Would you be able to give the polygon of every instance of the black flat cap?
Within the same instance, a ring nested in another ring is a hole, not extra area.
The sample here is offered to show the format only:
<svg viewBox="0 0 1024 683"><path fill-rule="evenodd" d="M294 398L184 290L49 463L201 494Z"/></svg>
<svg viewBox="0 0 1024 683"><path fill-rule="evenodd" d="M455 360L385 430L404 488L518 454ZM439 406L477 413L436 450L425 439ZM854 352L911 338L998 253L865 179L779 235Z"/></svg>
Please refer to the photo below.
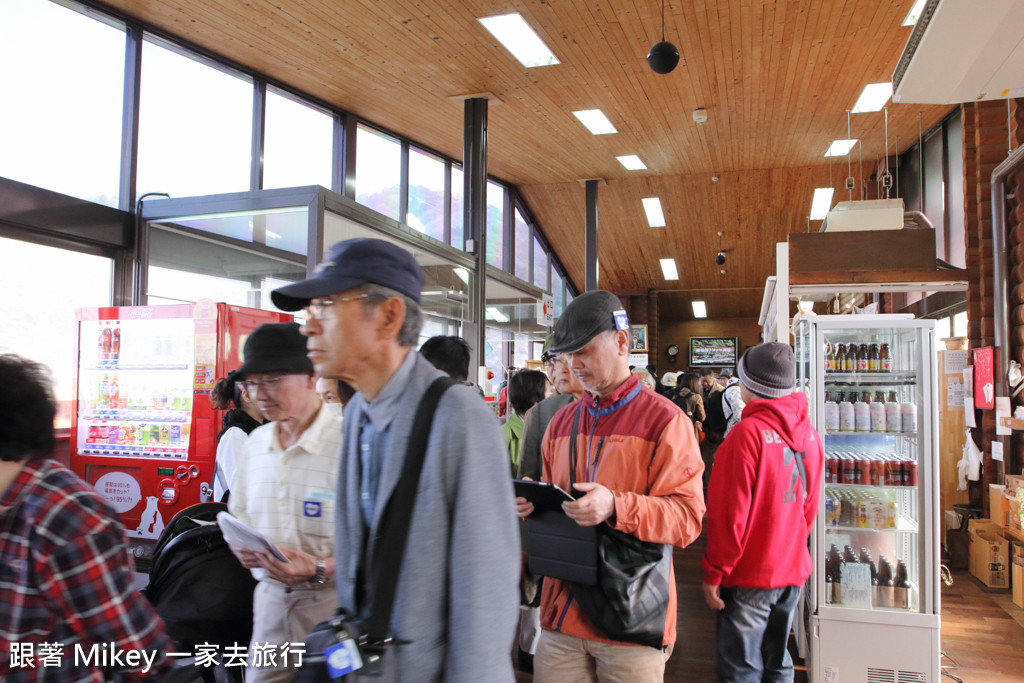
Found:
<svg viewBox="0 0 1024 683"><path fill-rule="evenodd" d="M301 373L314 371L313 364L307 356L306 339L300 332L298 323L271 323L263 324L250 334L243 347L243 364L235 371L238 379L243 380L247 374L273 372Z"/></svg>
<svg viewBox="0 0 1024 683"><path fill-rule="evenodd" d="M607 330L628 329L629 323L621 302L617 296L605 290L591 290L575 298L565 309L562 315L555 324L553 338L549 351L552 354L571 353L579 350L600 333Z"/></svg>

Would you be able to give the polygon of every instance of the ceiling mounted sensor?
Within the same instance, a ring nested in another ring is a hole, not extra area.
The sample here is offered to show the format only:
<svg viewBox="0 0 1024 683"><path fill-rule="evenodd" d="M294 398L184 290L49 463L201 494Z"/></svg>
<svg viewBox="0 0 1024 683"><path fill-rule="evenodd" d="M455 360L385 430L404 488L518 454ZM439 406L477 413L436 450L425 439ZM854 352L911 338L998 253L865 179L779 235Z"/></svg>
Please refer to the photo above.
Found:
<svg viewBox="0 0 1024 683"><path fill-rule="evenodd" d="M692 116L694 121L699 125L704 125L708 119L707 112L704 108L698 108L693 111Z"/></svg>
<svg viewBox="0 0 1024 683"><path fill-rule="evenodd" d="M651 69L656 73L664 75L669 73L675 69L680 60L680 55L676 46L670 42L665 40L664 29L664 0L662 0L661 6L662 26L662 38L660 42L654 44L651 48L647 56L647 61Z"/></svg>
<svg viewBox="0 0 1024 683"><path fill-rule="evenodd" d="M1024 0L985 0L982 12L978 3L965 0L928 0L922 9L893 75L893 101L906 103L945 104L1019 97L1024 96L1024 43L1021 39L1021 27L1024 23Z"/></svg>

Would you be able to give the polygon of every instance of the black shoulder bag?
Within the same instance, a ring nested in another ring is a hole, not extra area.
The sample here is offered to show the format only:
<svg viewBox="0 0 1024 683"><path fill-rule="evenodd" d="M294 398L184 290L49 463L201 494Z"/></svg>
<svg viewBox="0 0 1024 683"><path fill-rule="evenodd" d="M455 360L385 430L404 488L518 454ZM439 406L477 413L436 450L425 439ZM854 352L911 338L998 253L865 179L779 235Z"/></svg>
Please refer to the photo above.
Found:
<svg viewBox="0 0 1024 683"><path fill-rule="evenodd" d="M569 582L571 593L588 619L607 636L614 640L639 644L661 649L663 645L664 630L669 600L671 575L671 547L664 544L641 541L633 535L615 529L606 522L598 525L598 582L596 586ZM581 410L586 409L581 400L573 421L569 445L571 485L576 483L576 444Z"/></svg>
<svg viewBox="0 0 1024 683"><path fill-rule="evenodd" d="M375 566L380 569L374 581L373 598L369 617L365 622L341 608L337 614L317 625L306 640L306 653L295 679L296 683L327 683L342 679L332 677L327 666L326 650L349 639L356 643L363 666L357 671L360 676L377 676L383 672L383 658L388 646L394 642L389 632L394 598L414 507L431 425L439 402L444 392L456 382L447 376L433 381L420 401L410 434L401 476L382 516L379 534L381 541L377 548Z"/></svg>

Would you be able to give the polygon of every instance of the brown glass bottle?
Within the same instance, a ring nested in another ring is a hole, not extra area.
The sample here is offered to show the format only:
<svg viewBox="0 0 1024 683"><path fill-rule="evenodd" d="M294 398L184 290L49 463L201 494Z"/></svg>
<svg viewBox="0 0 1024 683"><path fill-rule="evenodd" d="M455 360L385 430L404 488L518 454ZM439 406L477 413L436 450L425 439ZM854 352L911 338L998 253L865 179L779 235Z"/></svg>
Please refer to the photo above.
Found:
<svg viewBox="0 0 1024 683"><path fill-rule="evenodd" d="M847 345L844 363L844 372L854 372L856 368L856 345L854 344Z"/></svg>
<svg viewBox="0 0 1024 683"><path fill-rule="evenodd" d="M877 372L880 370L879 355L879 347L877 343L872 343L868 349L867 362L867 372Z"/></svg>
<svg viewBox="0 0 1024 683"><path fill-rule="evenodd" d="M858 349L857 354L856 368L857 372L868 372L868 348L866 343L861 343Z"/></svg>
<svg viewBox="0 0 1024 683"><path fill-rule="evenodd" d="M878 363L880 372L887 372L891 373L893 370L893 360L891 357L888 343L883 343L879 352L879 358Z"/></svg>
<svg viewBox="0 0 1024 683"><path fill-rule="evenodd" d="M846 351L844 345L840 344L835 344L836 351L835 352L833 368L837 372L845 372L846 358Z"/></svg>

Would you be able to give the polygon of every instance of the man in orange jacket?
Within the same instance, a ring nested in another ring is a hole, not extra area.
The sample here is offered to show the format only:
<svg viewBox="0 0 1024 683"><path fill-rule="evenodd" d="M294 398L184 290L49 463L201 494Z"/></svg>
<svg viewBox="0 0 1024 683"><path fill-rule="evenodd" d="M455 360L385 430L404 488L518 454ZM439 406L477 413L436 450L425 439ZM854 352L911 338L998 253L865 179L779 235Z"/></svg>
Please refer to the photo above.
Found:
<svg viewBox="0 0 1024 683"><path fill-rule="evenodd" d="M571 369L587 391L581 399L561 409L551 421L542 443L543 479L585 495L562 506L566 514L580 526L605 525L646 542L684 548L700 534L704 505L701 478L703 466L691 421L671 401L643 387L629 369L629 322L616 295L595 289L574 299L556 325L551 352L567 355ZM598 628L582 611L569 583L549 577L545 580L541 604L542 633L534 662L535 683L593 680L661 681L676 635L676 601L674 577L670 569L664 629L659 648L617 641ZM518 514L525 519L534 508L525 498L517 498ZM570 453L570 441L575 441L576 453Z"/></svg>

